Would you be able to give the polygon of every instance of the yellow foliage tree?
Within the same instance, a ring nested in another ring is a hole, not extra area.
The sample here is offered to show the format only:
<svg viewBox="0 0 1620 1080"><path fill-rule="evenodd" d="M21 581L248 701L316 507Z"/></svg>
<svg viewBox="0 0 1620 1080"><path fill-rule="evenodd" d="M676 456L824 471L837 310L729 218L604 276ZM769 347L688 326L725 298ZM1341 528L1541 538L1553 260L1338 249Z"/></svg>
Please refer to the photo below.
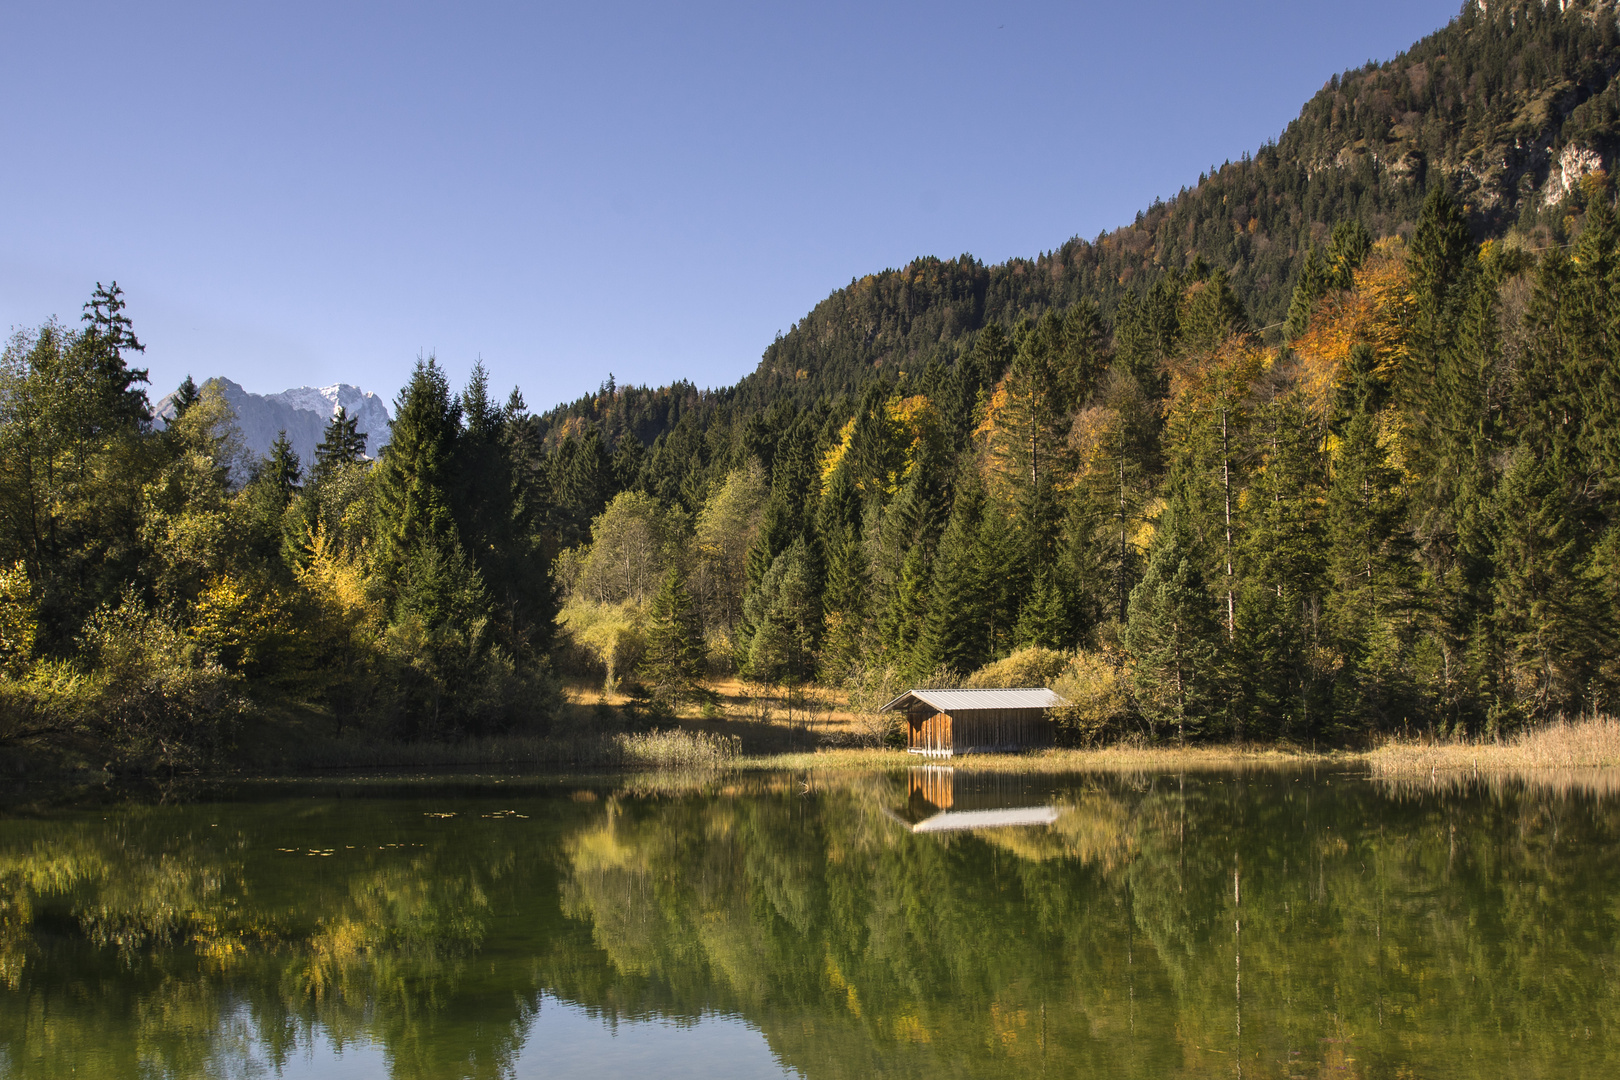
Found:
<svg viewBox="0 0 1620 1080"><path fill-rule="evenodd" d="M250 675L269 675L290 666L302 667L299 661L309 661L310 629L297 618L293 603L271 584L247 582L231 574L221 574L208 582L192 607L189 634L228 669Z"/></svg>
<svg viewBox="0 0 1620 1080"><path fill-rule="evenodd" d="M346 715L358 709L375 688L375 669L386 621L374 580L369 578L362 563L329 538L322 524L307 534L305 564L295 571L297 583L306 595L314 613L307 640L315 671L321 675L316 685L331 698L341 731Z"/></svg>
<svg viewBox="0 0 1620 1080"><path fill-rule="evenodd" d="M1379 241L1367 263L1355 273L1354 289L1330 294L1320 302L1306 332L1292 343L1300 368L1299 384L1317 415L1325 418L1332 408L1335 392L1341 384L1351 348L1362 343L1373 348L1377 373L1387 384L1401 367L1406 357L1405 328L1409 324L1412 302L1404 246L1396 237Z"/></svg>
<svg viewBox="0 0 1620 1080"><path fill-rule="evenodd" d="M30 660L37 631L37 611L33 602L30 584L23 564L19 562L9 569L0 569L0 673L12 674L20 672Z"/></svg>

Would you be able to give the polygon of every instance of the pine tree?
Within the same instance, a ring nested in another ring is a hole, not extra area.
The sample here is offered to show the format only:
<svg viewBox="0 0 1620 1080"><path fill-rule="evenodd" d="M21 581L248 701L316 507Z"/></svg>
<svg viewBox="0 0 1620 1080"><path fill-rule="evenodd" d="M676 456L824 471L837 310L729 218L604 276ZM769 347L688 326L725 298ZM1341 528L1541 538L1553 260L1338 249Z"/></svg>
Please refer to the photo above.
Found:
<svg viewBox="0 0 1620 1080"><path fill-rule="evenodd" d="M1223 634L1194 548L1181 525L1173 518L1165 523L1145 573L1132 595L1125 643L1135 659L1133 673L1138 703L1145 717L1156 729L1173 725L1178 739L1184 742L1189 735L1197 736L1215 707L1211 675L1215 663L1218 640Z"/></svg>
<svg viewBox="0 0 1620 1080"><path fill-rule="evenodd" d="M368 435L357 430L358 418L349 417L344 406L340 405L329 421L324 431L322 440L315 448L316 463L312 473L312 479L317 485L329 478L339 467L365 459Z"/></svg>
<svg viewBox="0 0 1620 1080"><path fill-rule="evenodd" d="M671 567L651 605L646 636L646 650L639 668L642 679L653 692L655 699L673 706L684 700L696 700L705 696L702 684L706 663L706 653L700 620L679 567Z"/></svg>
<svg viewBox="0 0 1620 1080"><path fill-rule="evenodd" d="M292 447L284 429L280 431L259 471L259 475L272 485L279 497L283 506L289 503L302 488L302 469L299 457Z"/></svg>
<svg viewBox="0 0 1620 1080"><path fill-rule="evenodd" d="M927 618L918 643L918 668L924 672L943 668L965 674L982 666L990 660L990 614L987 610L978 547L984 509L983 488L971 477L959 485L951 516L940 541L934 564Z"/></svg>
<svg viewBox="0 0 1620 1080"><path fill-rule="evenodd" d="M461 410L450 394L443 371L432 357L417 363L411 379L395 403L395 417L389 441L377 471L377 560L386 575L394 579L402 575L420 548L430 548L447 557L461 546L453 511L456 496L452 489L457 480L454 462Z"/></svg>

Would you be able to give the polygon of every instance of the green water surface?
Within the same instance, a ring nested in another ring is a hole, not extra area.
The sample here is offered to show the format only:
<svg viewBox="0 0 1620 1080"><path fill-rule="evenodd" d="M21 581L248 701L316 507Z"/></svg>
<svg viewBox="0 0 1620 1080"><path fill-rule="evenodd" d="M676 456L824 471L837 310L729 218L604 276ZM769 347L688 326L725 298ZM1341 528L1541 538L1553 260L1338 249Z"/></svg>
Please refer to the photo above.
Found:
<svg viewBox="0 0 1620 1080"><path fill-rule="evenodd" d="M1406 790L1347 773L1000 778L958 770L840 777L379 780L274 783L14 800L0 820L0 1077L1009 1077L1620 1077L1616 928L1620 920L1620 802L1585 787L1476 782Z"/></svg>

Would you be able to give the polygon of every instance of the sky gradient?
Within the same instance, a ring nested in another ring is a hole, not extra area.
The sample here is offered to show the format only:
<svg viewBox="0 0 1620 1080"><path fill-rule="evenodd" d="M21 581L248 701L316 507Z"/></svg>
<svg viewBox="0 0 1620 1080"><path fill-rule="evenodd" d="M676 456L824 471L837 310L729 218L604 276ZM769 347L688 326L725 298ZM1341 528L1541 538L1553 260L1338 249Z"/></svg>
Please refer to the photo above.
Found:
<svg viewBox="0 0 1620 1080"><path fill-rule="evenodd" d="M0 326L34 326L53 315L72 322L97 281L119 280L146 351L154 399L186 376L225 375L257 393L344 381L394 397L418 355L436 354L458 383L480 357L500 392L517 383L537 410L581 395L604 381L728 385L753 369L769 340L850 279L925 255L1029 256L1130 221L1137 210L1277 135L1330 74L1399 52L1455 15L1458 0L955 4L107 4L11 0L0 11Z"/></svg>

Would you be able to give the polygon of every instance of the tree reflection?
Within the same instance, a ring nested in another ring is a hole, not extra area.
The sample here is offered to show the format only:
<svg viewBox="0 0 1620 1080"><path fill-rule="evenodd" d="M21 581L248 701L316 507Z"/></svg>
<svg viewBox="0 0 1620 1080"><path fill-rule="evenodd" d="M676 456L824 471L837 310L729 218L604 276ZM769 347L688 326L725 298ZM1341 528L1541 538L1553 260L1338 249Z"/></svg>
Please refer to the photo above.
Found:
<svg viewBox="0 0 1620 1080"><path fill-rule="evenodd" d="M1051 826L915 835L905 822L917 789L903 777L648 785L587 802L547 788L526 793L520 819L480 790L440 799L420 793L185 806L130 807L0 824L0 1071L19 1077L235 1074L247 1057L276 1068L324 1038L336 1047L379 1046L394 1077L509 1076L524 1053L542 993L581 1005L605 1021L734 1013L762 1031L780 1060L810 1076L996 1076L1042 1070L1129 1076L1581 1075L1613 1067L1610 1024L1616 1014L1616 801L1501 784L1436 791L1384 789L1353 778L1264 775L1020 780L1020 790L930 789L959 810L997 799L1055 809Z"/></svg>

